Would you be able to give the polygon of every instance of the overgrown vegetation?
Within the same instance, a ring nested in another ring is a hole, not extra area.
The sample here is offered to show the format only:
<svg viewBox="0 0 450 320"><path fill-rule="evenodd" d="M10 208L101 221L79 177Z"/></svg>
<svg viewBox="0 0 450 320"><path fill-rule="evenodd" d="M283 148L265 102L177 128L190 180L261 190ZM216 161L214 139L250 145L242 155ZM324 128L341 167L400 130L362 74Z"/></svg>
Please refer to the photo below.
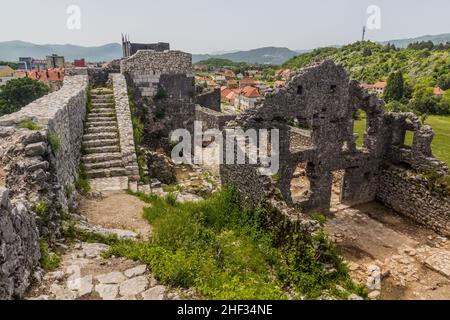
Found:
<svg viewBox="0 0 450 320"><path fill-rule="evenodd" d="M49 144L50 144L53 154L55 155L59 152L61 145L61 138L57 133L49 132L48 131L47 138Z"/></svg>
<svg viewBox="0 0 450 320"><path fill-rule="evenodd" d="M9 81L4 85L0 91L0 116L7 114L13 113L37 99L49 93L50 89L47 85L40 81L29 79L31 78L23 78L13 79Z"/></svg>
<svg viewBox="0 0 450 320"><path fill-rule="evenodd" d="M40 242L41 259L40 262L42 267L46 272L50 272L56 270L59 266L61 259L61 257L57 254L51 251L47 242L44 238Z"/></svg>
<svg viewBox="0 0 450 320"><path fill-rule="evenodd" d="M79 170L78 178L75 183L75 186L78 191L83 194L86 194L90 192L91 190L91 188L89 180L87 176L85 167L84 167L83 163L80 163Z"/></svg>
<svg viewBox="0 0 450 320"><path fill-rule="evenodd" d="M318 232L314 237L304 233L286 232L289 224L272 208L264 204L253 210L242 205L238 195L233 188L225 186L223 190L213 195L207 200L196 203L179 203L172 199L166 199L138 194L141 199L152 205L144 210L144 216L153 225L153 237L147 242L121 241L113 245L110 255L121 256L146 263L151 269L153 274L164 284L176 287L195 288L202 297L209 299L287 299L289 295L297 299L304 297L313 299L323 295L346 298L345 294L336 289L337 283L351 292L355 292L364 296L365 292L350 281L347 270L333 247L328 241L324 232Z"/></svg>
<svg viewBox="0 0 450 320"><path fill-rule="evenodd" d="M30 120L29 120L22 122L22 123L20 127L26 129L33 131L38 131L42 129L42 126L39 125Z"/></svg>

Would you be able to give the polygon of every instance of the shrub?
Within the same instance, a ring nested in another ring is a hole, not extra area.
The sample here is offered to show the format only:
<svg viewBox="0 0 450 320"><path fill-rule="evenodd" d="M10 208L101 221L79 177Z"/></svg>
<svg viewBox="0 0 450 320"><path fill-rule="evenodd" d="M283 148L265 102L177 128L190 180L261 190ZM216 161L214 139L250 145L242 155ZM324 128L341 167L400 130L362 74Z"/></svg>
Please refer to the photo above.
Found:
<svg viewBox="0 0 450 320"><path fill-rule="evenodd" d="M47 134L47 138L52 150L53 154L55 155L59 152L61 145L61 138L58 134L50 132Z"/></svg>
<svg viewBox="0 0 450 320"><path fill-rule="evenodd" d="M50 251L48 243L45 240L41 240L40 243L41 258L40 262L42 267L45 271L50 272L56 270L59 266L61 259L61 257L57 254Z"/></svg>

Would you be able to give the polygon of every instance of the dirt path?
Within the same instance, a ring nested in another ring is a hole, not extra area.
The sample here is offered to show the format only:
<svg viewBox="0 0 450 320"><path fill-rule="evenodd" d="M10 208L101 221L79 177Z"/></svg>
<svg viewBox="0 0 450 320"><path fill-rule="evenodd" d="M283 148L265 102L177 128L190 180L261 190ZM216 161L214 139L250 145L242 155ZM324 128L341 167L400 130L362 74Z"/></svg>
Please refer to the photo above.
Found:
<svg viewBox="0 0 450 320"><path fill-rule="evenodd" d="M327 223L327 228L330 234L331 239L336 242L341 255L349 262L352 277L362 283L374 283L374 273L381 276L381 299L450 299L450 240L439 236L433 232L415 224L378 203L371 203L354 208L340 210L330 216Z"/></svg>
<svg viewBox="0 0 450 320"><path fill-rule="evenodd" d="M110 193L105 195L101 200L84 198L81 202L80 207L80 213L88 219L89 223L101 226L105 228L130 230L139 234L145 239L149 238L151 231L151 227L148 221L143 218L143 209L149 205L133 196L126 193Z"/></svg>

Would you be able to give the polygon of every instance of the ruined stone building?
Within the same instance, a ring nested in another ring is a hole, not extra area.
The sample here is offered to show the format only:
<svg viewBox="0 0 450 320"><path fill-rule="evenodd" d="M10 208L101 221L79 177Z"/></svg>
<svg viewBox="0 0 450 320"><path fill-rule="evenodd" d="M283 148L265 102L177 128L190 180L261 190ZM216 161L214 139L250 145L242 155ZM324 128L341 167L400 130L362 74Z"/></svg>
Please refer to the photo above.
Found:
<svg viewBox="0 0 450 320"><path fill-rule="evenodd" d="M221 170L223 182L237 186L243 196L254 204L273 193L274 188L279 189L286 204L300 208L304 212L326 212L330 209L333 190L333 175L338 177L340 203L352 206L378 200L421 223L443 233L450 234L450 199L427 189L426 182L418 180L413 183L406 178L411 170L431 170L442 173L448 172L448 168L433 157L431 150L433 135L431 127L422 125L416 115L409 113L396 114L392 113L385 114L382 101L365 91L357 81L351 81L343 67L330 61L323 61L303 69L294 75L286 85L267 97L263 105L245 112L227 126L231 128L256 129L280 129L280 171L276 179L259 175L258 165L222 165ZM354 115L359 108L367 114L367 125L363 148L356 148L357 137L354 133ZM406 130L414 132L414 144L409 148L404 146ZM294 179L300 180L294 195L292 184Z"/></svg>

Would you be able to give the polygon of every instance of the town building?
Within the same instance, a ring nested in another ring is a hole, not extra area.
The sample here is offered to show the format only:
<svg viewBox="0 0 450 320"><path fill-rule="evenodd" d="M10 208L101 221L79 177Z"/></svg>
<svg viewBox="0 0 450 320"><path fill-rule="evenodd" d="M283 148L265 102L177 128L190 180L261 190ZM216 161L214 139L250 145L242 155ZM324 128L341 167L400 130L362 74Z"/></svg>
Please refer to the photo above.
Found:
<svg viewBox="0 0 450 320"><path fill-rule="evenodd" d="M436 95L444 95L445 93L445 91L438 87L433 89L433 94Z"/></svg>
<svg viewBox="0 0 450 320"><path fill-rule="evenodd" d="M56 54L52 54L54 55L48 56L46 58L46 65L47 69L64 68L65 66L65 58Z"/></svg>
<svg viewBox="0 0 450 320"><path fill-rule="evenodd" d="M365 89L370 93L380 95L378 96L382 96L384 94L387 83L385 82L376 82L378 83L371 84L365 83L361 84L361 87Z"/></svg>
<svg viewBox="0 0 450 320"><path fill-rule="evenodd" d="M122 40L123 58L127 58L135 54L139 50L151 50L159 52L162 52L170 50L170 45L169 43L157 42L159 43L149 44L135 43L131 43L128 36L122 36Z"/></svg>
<svg viewBox="0 0 450 320"><path fill-rule="evenodd" d="M0 86L2 86L6 84L10 80L15 78L14 73L15 72L11 67L2 65L1 67L0 65Z"/></svg>
<svg viewBox="0 0 450 320"><path fill-rule="evenodd" d="M51 91L57 91L62 87L65 75L65 68L52 68L54 69L40 70L42 71L34 70L26 72L26 77L35 80L41 81L48 85Z"/></svg>
<svg viewBox="0 0 450 320"><path fill-rule="evenodd" d="M237 94L236 94L234 102L235 107L243 111L252 108L256 107L262 99L261 100L262 97L258 89L254 87L248 86L243 89Z"/></svg>
<svg viewBox="0 0 450 320"><path fill-rule="evenodd" d="M74 60L74 67L79 68L85 68L86 66L86 62L84 58L82 59L78 59Z"/></svg>

